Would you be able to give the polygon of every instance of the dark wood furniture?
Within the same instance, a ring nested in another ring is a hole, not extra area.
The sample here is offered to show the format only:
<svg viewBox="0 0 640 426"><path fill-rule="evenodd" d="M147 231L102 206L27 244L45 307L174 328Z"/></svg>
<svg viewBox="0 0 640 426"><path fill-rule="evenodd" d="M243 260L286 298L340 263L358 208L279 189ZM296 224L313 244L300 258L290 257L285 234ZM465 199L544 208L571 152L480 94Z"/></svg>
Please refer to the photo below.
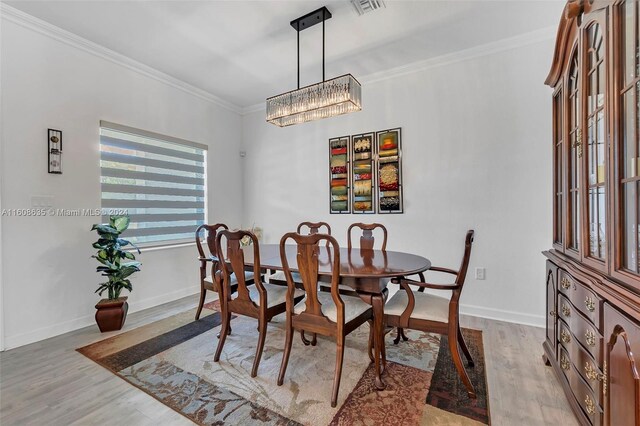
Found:
<svg viewBox="0 0 640 426"><path fill-rule="evenodd" d="M585 425L640 425L640 146L639 139L640 93L639 0L594 1L575 1L567 2L559 27L552 67L545 83L553 88L553 124L552 147L554 169L553 182L553 247L546 252L547 330L543 356L556 372L579 422Z"/></svg>
<svg viewBox="0 0 640 426"><path fill-rule="evenodd" d="M254 277L260 277L261 266L260 261L259 244L256 236L248 231L236 231L220 230L217 235L215 244L221 267L215 276L219 288L222 312L222 320L221 333L213 361L218 362L228 333L232 313L258 319L259 337L251 375L251 377L256 377L264 345L268 322L275 316L285 312L286 308L285 300L287 292L285 287L263 283L261 279L254 280L254 284L250 287L243 274L236 274L237 280L237 296L233 297L230 284L232 274L236 271L244 271L245 265L245 253L240 243L243 238L248 236L251 240L252 262ZM304 294L297 289L292 296L299 301ZM223 253L221 242L223 238L227 241L227 254Z"/></svg>
<svg viewBox="0 0 640 426"><path fill-rule="evenodd" d="M358 297L341 296L338 290L340 279L340 253L338 244L334 238L327 234L313 234L306 236L296 233L288 233L283 236L280 243L281 259L288 286L286 302L286 339L284 353L277 384L282 385L290 356L294 329L301 332L308 331L314 335L318 334L335 337L337 346L335 371L331 403L332 407L336 407L344 355L345 336L372 318L372 308ZM318 246L324 240L333 248L331 255L331 294L321 293L318 290L319 251L324 249ZM296 305L294 299L296 288L288 262L285 245L290 238L297 243L297 268L304 287L305 299Z"/></svg>
<svg viewBox="0 0 640 426"><path fill-rule="evenodd" d="M428 270L431 265L430 261L423 257L407 253L391 251L368 250L340 248L340 278L355 278L349 281L349 285L358 292L359 297L372 306L373 313L374 347L374 358L376 374L375 384L380 389L384 389L385 385L382 379L382 354L384 346L384 299L388 278L412 275ZM263 268L283 270L279 244L263 244L260 249L260 262ZM333 276L332 257L333 247L323 247L318 252L318 273L321 280ZM297 246L287 244L284 248L290 270L298 272ZM244 247L245 254L244 258L245 266L253 265L253 250Z"/></svg>
<svg viewBox="0 0 640 426"><path fill-rule="evenodd" d="M229 230L226 224L219 223L212 225L204 224L199 226L195 232L195 240L199 255L201 293L198 308L195 317L197 321L201 314L206 297L206 290L218 292L218 287L214 278L215 274L219 269L219 263L215 243L216 234L220 230ZM237 282L233 274L231 285L231 291L234 293L237 287ZM245 278L249 284L253 282L253 274L250 272L245 274ZM202 244L201 234L204 233L208 254L206 253ZM207 264L210 264L210 269L211 273L207 275Z"/></svg>
<svg viewBox="0 0 640 426"><path fill-rule="evenodd" d="M325 222L311 222L305 221L307 222L302 222L298 225L297 229L297 233L302 234L303 230L307 229L309 235L320 233L320 232L324 226L326 232L322 232L325 234L331 235L331 228L329 224ZM326 244L329 245L329 243Z"/></svg>
<svg viewBox="0 0 640 426"><path fill-rule="evenodd" d="M311 222L308 221L302 222L297 226L297 233L302 235L304 230L308 231L309 235L317 234L324 228L326 234L331 235L331 228L329 224L325 222ZM269 276L269 281L270 283L286 285L287 281L283 271L277 271ZM292 275L294 281L300 289L302 286L302 282L298 273L294 272ZM307 342L304 338L303 340L307 345Z"/></svg>
<svg viewBox="0 0 640 426"><path fill-rule="evenodd" d="M464 254L459 270L431 266L429 270L454 275L456 281L452 284L433 284L422 281L409 280L404 278L400 280L401 289L389 299L385 307L385 324L399 328L399 334L394 343L398 343L403 328L407 328L447 335L449 346L455 366L466 388L470 398L476 398L476 393L462 362L458 345L467 359L469 367L473 367L474 363L460 329L459 320L459 301L464 285L469 263L474 235L474 231L470 230L466 233ZM422 289L426 288L451 292L451 298L441 297L422 292L413 292L410 285L414 285Z"/></svg>
<svg viewBox="0 0 640 426"><path fill-rule="evenodd" d="M347 235L348 249L352 249L352 232L354 228L358 228L362 231L362 235L360 237L360 248L365 249L373 249L375 244L375 239L373 233L374 229L379 229L382 231L383 235L381 250L386 250L388 233L386 228L384 225L377 223L368 224L362 223L352 223L347 230Z"/></svg>

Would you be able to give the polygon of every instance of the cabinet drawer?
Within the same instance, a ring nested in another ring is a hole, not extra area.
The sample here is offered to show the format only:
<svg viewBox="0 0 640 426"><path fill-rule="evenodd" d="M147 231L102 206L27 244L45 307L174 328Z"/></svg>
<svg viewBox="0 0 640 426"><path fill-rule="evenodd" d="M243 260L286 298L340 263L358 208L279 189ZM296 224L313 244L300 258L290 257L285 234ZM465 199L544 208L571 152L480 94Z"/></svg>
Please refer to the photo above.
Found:
<svg viewBox="0 0 640 426"><path fill-rule="evenodd" d="M602 350L603 338L593 326L576 311L572 309L573 307L568 300L559 294L558 303L559 310L558 333L558 341L566 347L571 343L579 342L582 346L596 361L596 365L601 366L603 361L602 354ZM565 303L571 310L570 315L565 316L561 309Z"/></svg>
<svg viewBox="0 0 640 426"><path fill-rule="evenodd" d="M587 319L599 330L601 330L601 313L603 300L583 284L576 280L569 274L566 271L560 270L559 275L559 284L558 288Z"/></svg>
<svg viewBox="0 0 640 426"><path fill-rule="evenodd" d="M598 403L602 406L604 405L602 400L603 390L603 375L601 369L593 358L574 338L567 343L561 342L562 347L568 356L570 361L583 379L589 386L592 390ZM560 358L562 368L565 369L566 361ZM561 319L559 323L567 327Z"/></svg>
<svg viewBox="0 0 640 426"><path fill-rule="evenodd" d="M591 389L582 378L571 361L568 353L563 347L558 352L559 360L563 373L573 392L573 395L592 425L599 426L602 422L602 417L603 411L599 403L600 398L596 397Z"/></svg>

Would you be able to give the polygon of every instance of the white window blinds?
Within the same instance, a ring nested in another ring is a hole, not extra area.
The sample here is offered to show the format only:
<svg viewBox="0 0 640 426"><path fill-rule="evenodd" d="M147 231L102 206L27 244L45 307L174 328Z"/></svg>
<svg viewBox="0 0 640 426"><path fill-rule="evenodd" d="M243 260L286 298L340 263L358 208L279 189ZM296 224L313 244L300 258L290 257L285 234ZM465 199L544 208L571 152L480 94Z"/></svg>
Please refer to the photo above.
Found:
<svg viewBox="0 0 640 426"><path fill-rule="evenodd" d="M125 211L131 217L131 224L123 237L137 244L158 245L164 243L176 243L193 240L195 228L206 221L206 145L200 144L107 122L100 121L101 181L103 221L108 221L109 214Z"/></svg>

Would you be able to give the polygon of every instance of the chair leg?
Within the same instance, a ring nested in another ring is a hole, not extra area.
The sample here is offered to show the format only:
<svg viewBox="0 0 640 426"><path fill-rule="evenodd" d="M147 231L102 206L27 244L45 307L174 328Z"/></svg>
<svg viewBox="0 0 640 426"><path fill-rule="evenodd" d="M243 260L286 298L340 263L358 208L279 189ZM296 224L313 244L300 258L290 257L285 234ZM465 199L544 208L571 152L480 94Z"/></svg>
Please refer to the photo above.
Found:
<svg viewBox="0 0 640 426"><path fill-rule="evenodd" d="M455 366L458 371L459 375L467 389L468 396L473 399L477 398L477 396L473 386L463 364L458 347L457 332L458 324L450 323L449 326L448 338L449 346L453 361Z"/></svg>
<svg viewBox="0 0 640 426"><path fill-rule="evenodd" d="M474 361L471 355L465 340L461 332L459 325L458 324L458 329L457 334L458 342L468 362L468 366L473 367L475 366Z"/></svg>
<svg viewBox="0 0 640 426"><path fill-rule="evenodd" d="M267 322L265 318L259 318L259 337L258 344L251 374L251 377L256 377L258 368L262 354L264 346L266 336L267 328Z"/></svg>
<svg viewBox="0 0 640 426"><path fill-rule="evenodd" d="M402 337L403 342L404 341L408 341L409 340L407 336L405 335L404 330L403 328L398 327L397 330L397 335L395 339L394 338L393 343L397 345L399 342Z"/></svg>
<svg viewBox="0 0 640 426"><path fill-rule="evenodd" d="M306 338L304 329L300 331L301 339L302 341L305 346L310 346L308 345L315 346L316 346L317 342L317 334L315 333L312 334L312 340L310 341Z"/></svg>
<svg viewBox="0 0 640 426"><path fill-rule="evenodd" d="M201 291L201 293L198 308L195 316L195 320L199 320L199 318L201 314L205 300L206 296L206 288L205 290L202 286Z"/></svg>
<svg viewBox="0 0 640 426"><path fill-rule="evenodd" d="M370 329L369 335L368 346L368 355L372 363L373 362L374 362L373 348L374 344L374 328L373 323L372 321L368 321Z"/></svg>
<svg viewBox="0 0 640 426"><path fill-rule="evenodd" d="M231 316L229 312L223 312L222 314L223 318L222 322L221 333L216 351L214 358L214 362L218 362L227 336L229 333L230 329L229 325ZM227 309L222 309L225 311Z"/></svg>
<svg viewBox="0 0 640 426"><path fill-rule="evenodd" d="M293 328L287 320L286 331L286 336L284 352L281 364L281 367L277 383L278 387L282 385L287 367L291 350L293 337Z"/></svg>
<svg viewBox="0 0 640 426"><path fill-rule="evenodd" d="M337 403L337 399L340 385L344 354L344 344L345 336L338 336L337 339L336 367L334 377L331 405L332 407L336 407Z"/></svg>
<svg viewBox="0 0 640 426"><path fill-rule="evenodd" d="M228 329L228 333L226 334L231 335L232 333L232 331L230 323L229 324ZM220 338L221 332L218 332L216 336L218 338Z"/></svg>

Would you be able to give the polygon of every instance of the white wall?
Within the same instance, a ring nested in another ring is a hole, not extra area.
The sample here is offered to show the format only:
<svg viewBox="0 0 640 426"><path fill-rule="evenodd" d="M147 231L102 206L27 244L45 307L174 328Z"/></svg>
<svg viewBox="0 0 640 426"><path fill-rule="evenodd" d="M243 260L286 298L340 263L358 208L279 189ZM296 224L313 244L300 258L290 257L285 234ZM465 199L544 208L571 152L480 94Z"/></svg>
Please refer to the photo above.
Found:
<svg viewBox="0 0 640 426"><path fill-rule="evenodd" d="M363 85L363 110L358 113L281 129L265 122L264 110L243 116L243 148L246 152L244 187L244 223L254 222L264 228L266 242L277 243L282 234L293 229L302 220L329 221L341 245L345 243L347 225L355 221L380 222L387 226L390 236L388 249L420 253L437 265L455 267L459 266L466 229L477 231L470 272L463 296L463 312L499 319L544 326L544 260L540 252L550 247L551 207L550 90L543 84L553 52L552 32L545 40L501 51L478 57L469 51L468 60L445 64L410 74ZM328 215L328 138L383 129L402 126L405 213L401 215ZM474 269L478 266L487 267L487 281L474 280Z"/></svg>
<svg viewBox="0 0 640 426"><path fill-rule="evenodd" d="M1 161L2 205L3 209L30 208L32 195L52 195L55 208L96 208L100 207L99 120L106 120L202 143L209 144L209 220L240 226L242 206L242 174L239 150L241 135L241 119L239 114L166 83L23 26L3 16L1 38L2 134L4 149ZM94 323L94 306L99 298L93 293L100 279L96 273L91 244L96 239L89 228L100 219L92 217L52 217L34 218L2 217L2 263L5 343L8 349ZM134 276L134 290L130 297L130 312L168 301L200 291L195 246L142 253L142 271ZM47 174L46 135L49 127L63 130L63 175Z"/></svg>

